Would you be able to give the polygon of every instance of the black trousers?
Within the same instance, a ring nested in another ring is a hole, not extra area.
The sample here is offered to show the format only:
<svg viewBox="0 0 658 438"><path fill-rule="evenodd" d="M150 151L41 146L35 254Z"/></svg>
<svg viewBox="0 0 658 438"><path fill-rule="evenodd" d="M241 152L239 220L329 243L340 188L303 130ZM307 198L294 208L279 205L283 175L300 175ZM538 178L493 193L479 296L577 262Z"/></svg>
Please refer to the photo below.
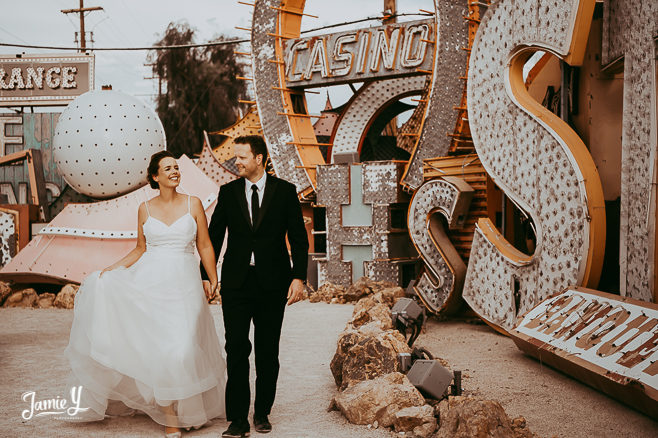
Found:
<svg viewBox="0 0 658 438"><path fill-rule="evenodd" d="M258 280L255 268L250 267L245 283L241 289L222 289L221 294L226 343L225 347L227 356L227 383L225 395L227 421L247 420L251 399L249 378L250 368L249 358L252 348L249 335L252 320L254 327L254 342L256 373L256 381L254 411L256 415L269 415L275 398L277 381L279 370L279 343L286 302L287 291L278 291L268 290L261 285L266 283Z"/></svg>

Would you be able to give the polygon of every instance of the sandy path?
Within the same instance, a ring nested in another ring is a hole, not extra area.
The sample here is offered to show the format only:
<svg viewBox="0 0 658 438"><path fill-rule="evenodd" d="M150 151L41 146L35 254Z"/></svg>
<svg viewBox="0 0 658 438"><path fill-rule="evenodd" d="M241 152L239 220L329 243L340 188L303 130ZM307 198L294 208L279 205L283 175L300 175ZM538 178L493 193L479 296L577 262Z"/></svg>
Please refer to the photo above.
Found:
<svg viewBox="0 0 658 438"><path fill-rule="evenodd" d="M658 423L639 413L523 355L510 340L495 333L485 326L454 322L430 322L416 344L425 346L465 374L463 385L466 391L501 401L510 416L525 415L531 429L544 437L648 437L658 436ZM29 406L20 399L24 391L36 391L37 400L63 396L64 380L68 372L68 365L62 354L67 343L73 312L59 309L0 309L0 437L74 437L78 436L111 437L144 437L163 436L161 428L144 415L107 419L101 422L78 424L63 423L47 417L23 420L20 413ZM336 389L329 368L338 335L351 315L353 306L303 302L288 308L283 330L281 363L282 367L276 403L271 418L275 430L269 435L251 434L271 438L338 437L343 438L400 436L385 430L370 430L363 426L350 425L339 413L326 410ZM184 435L192 437L218 437L226 427L226 421L216 419L211 426ZM222 327L219 306L211 306L217 326Z"/></svg>
<svg viewBox="0 0 658 438"><path fill-rule="evenodd" d="M44 417L23 420L20 413L30 405L20 399L24 391L36 391L36 399L63 397L65 379L68 373L68 364L62 353L67 344L73 314L71 310L49 309L2 309L0 311L0 437L75 437L82 436L105 437L151 437L162 436L161 427L144 415L131 417L106 419L100 422L71 424ZM256 434L252 429L252 435L271 438L338 437L390 437L394 435L386 430L373 430L350 424L337 412L326 412L336 388L328 365L335 351L337 337L352 313L352 306L302 302L287 309L283 330L281 349L281 370L276 402L270 419L275 430L267 435ZM218 437L227 426L225 420L216 419L211 426L183 435L191 437ZM210 306L218 328L223 326L219 306ZM223 344L223 333L220 337Z"/></svg>

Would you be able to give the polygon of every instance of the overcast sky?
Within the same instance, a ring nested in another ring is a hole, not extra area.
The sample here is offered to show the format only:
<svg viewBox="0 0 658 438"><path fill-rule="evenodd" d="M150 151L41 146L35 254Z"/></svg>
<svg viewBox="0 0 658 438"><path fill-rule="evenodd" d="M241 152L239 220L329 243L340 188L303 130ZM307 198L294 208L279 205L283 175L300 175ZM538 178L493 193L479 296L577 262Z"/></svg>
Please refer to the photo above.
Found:
<svg viewBox="0 0 658 438"><path fill-rule="evenodd" d="M250 27L252 7L238 4L236 0L189 0L185 1L157 0L85 0L85 7L102 6L104 11L88 12L85 23L86 31L93 31L94 47L125 47L150 46L160 38L169 23L173 21L187 21L197 32L197 42L205 42L220 34L237 38L249 38L248 32L236 29L235 26ZM5 5L5 11L0 17L0 42L74 47L74 32L79 30L79 14L64 15L60 10L78 8L79 0L21 0L11 2L11 6ZM158 81L143 78L151 75L150 69L143 65L147 62L146 51L128 51L112 52L100 51L96 53L96 89L105 84L111 84L113 88L138 97L152 103ZM302 28L308 29L382 14L384 0L306 0L306 12L320 17L316 18L303 17ZM433 10L433 0L398 0L398 13L417 13L420 9ZM12 54L24 52L28 54L53 54L57 51L0 47L0 54ZM332 103L338 106L350 93L345 86L331 89ZM307 95L311 112L319 111L324 105L325 95ZM352 26L360 27L380 25L377 20ZM420 17L404 17L404 21L416 19ZM346 27L324 32L339 31L351 28Z"/></svg>

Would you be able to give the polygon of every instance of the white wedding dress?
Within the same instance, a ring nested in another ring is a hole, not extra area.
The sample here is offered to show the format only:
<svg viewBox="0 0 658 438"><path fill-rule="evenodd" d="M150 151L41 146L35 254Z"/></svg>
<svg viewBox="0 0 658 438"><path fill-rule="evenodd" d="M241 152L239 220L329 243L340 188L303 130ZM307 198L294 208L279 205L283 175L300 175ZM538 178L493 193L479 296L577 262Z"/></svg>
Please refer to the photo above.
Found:
<svg viewBox="0 0 658 438"><path fill-rule="evenodd" d="M107 415L125 415L137 410L145 413L162 425L186 427L202 425L213 418L225 416L224 392L226 367L213 321L202 286L198 260L195 256L196 222L190 213L188 200L188 212L170 225L149 215L142 228L148 245L146 251L132 266L109 271L99 278L99 271L90 274L83 282L75 297L74 317L69 344L64 352L71 365L66 394L69 398L73 387L82 386L81 408L90 407L87 411L78 413L68 420L89 421L102 419ZM173 422L164 407L171 403L176 416Z"/></svg>

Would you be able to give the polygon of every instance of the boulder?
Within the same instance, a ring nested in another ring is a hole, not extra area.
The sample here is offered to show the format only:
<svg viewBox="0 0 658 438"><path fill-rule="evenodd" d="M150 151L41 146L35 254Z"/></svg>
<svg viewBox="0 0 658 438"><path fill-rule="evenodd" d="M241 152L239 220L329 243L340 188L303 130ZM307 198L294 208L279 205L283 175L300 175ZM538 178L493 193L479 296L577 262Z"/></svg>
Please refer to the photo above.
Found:
<svg viewBox="0 0 658 438"><path fill-rule="evenodd" d="M66 284L57 295L53 303L55 307L67 309L73 309L75 296L80 286L73 284Z"/></svg>
<svg viewBox="0 0 658 438"><path fill-rule="evenodd" d="M430 436L437 428L437 422L434 413L434 408L429 405L424 405L422 406L414 406L405 408L395 413L394 426L395 431L400 432L405 432L412 431L415 436L425 438Z"/></svg>
<svg viewBox="0 0 658 438"><path fill-rule="evenodd" d="M538 438L538 435L531 432L527 425L526 419L521 416L512 420L512 429L514 433L515 438Z"/></svg>
<svg viewBox="0 0 658 438"><path fill-rule="evenodd" d="M10 286L9 283L4 282L0 282L0 306L3 305L6 298L10 296L13 292L13 291Z"/></svg>
<svg viewBox="0 0 658 438"><path fill-rule="evenodd" d="M382 331L378 329L379 323L367 324L362 327L364 331L347 330L340 335L336 352L331 362L330 367L337 386L342 390L360 381L373 379L382 375L399 371L398 353L411 353L410 347L406 344L405 339L398 331L392 330Z"/></svg>
<svg viewBox="0 0 658 438"><path fill-rule="evenodd" d="M377 322L379 326L382 330L388 330L393 328L392 321L392 314L389 307L385 304L381 303L373 303L375 304L369 307L363 306L355 307L352 319L349 324L354 328L358 328L370 322ZM367 298L360 301L369 300ZM374 302L372 299L370 302Z"/></svg>
<svg viewBox="0 0 658 438"><path fill-rule="evenodd" d="M394 424L396 417L396 413L408 407L421 406L425 404L424 398L409 381L406 376L398 372L394 372L379 377L375 379L361 382L348 388L334 397L333 403L352 424L372 424L376 422L381 427L388 427Z"/></svg>
<svg viewBox="0 0 658 438"><path fill-rule="evenodd" d="M325 283L314 292L309 295L309 301L314 303L319 302L323 302L332 303L332 300L336 300L335 302L342 302L342 296L345 291L343 287L339 285L335 285L331 283Z"/></svg>
<svg viewBox="0 0 658 438"><path fill-rule="evenodd" d="M355 303L353 311L353 315L363 310L367 311L367 310L382 302L376 300L375 295L371 295L373 296L368 296L361 299Z"/></svg>
<svg viewBox="0 0 658 438"><path fill-rule="evenodd" d="M53 303L56 297L56 295L52 293L43 293L38 295L36 308L37 307L42 308L51 308L53 307Z"/></svg>
<svg viewBox="0 0 658 438"><path fill-rule="evenodd" d="M3 307L37 307L37 294L35 290L30 288L15 292L8 296L4 302Z"/></svg>
<svg viewBox="0 0 658 438"><path fill-rule="evenodd" d="M439 402L439 429L435 437L440 438L469 438L473 437L502 438L538 438L525 426L525 422L517 421L516 427L508 417L501 405L497 401L481 399L469 396L454 396Z"/></svg>
<svg viewBox="0 0 658 438"><path fill-rule="evenodd" d="M384 303L391 309L395 303L398 299L406 296L403 287L390 287L383 289L374 296L378 301Z"/></svg>
<svg viewBox="0 0 658 438"><path fill-rule="evenodd" d="M356 282L349 286L343 295L345 302L355 302L366 296L378 293L385 289L397 287L396 285L390 282L382 281L374 281L367 277L362 277Z"/></svg>

